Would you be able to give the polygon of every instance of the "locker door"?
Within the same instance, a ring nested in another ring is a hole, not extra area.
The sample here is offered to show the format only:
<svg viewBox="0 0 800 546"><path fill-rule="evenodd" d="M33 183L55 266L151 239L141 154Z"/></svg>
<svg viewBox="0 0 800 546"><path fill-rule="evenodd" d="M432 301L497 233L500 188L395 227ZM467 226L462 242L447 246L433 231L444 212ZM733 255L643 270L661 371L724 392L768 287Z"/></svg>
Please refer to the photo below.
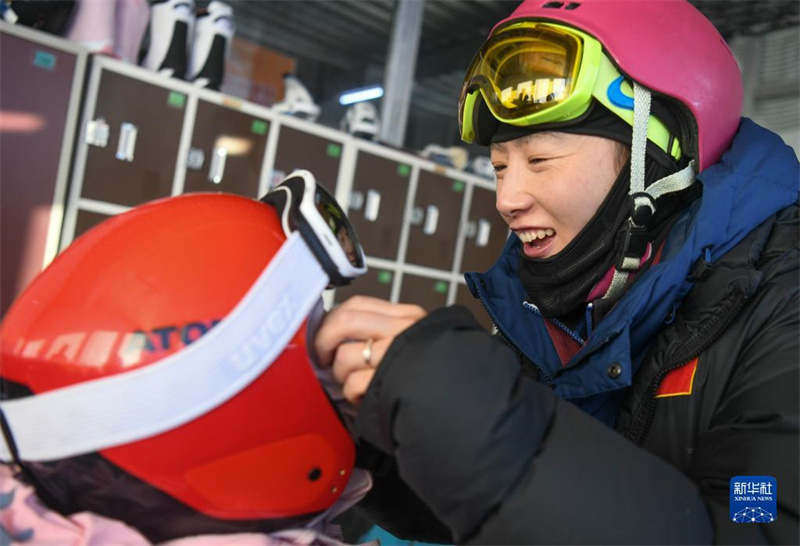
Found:
<svg viewBox="0 0 800 546"><path fill-rule="evenodd" d="M95 122L109 126L107 146L89 146L81 193L80 197L127 206L134 206L153 199L169 196L171 193L185 110L186 94L108 70L102 70L97 100L92 118Z"/></svg>
<svg viewBox="0 0 800 546"><path fill-rule="evenodd" d="M433 172L420 170L418 184L411 218L407 219L411 224L405 262L448 271L452 270L457 236L464 193L465 183Z"/></svg>
<svg viewBox="0 0 800 546"><path fill-rule="evenodd" d="M348 286L335 289L334 300L335 303L341 303L353 295L364 295L389 300L391 296L392 283L395 275L392 271L373 267L370 267L366 273Z"/></svg>
<svg viewBox="0 0 800 546"><path fill-rule="evenodd" d="M303 169L311 171L318 182L335 195L343 143L308 132L282 125L280 130L273 170L276 176L282 177L297 169Z"/></svg>
<svg viewBox="0 0 800 546"><path fill-rule="evenodd" d="M506 241L508 233L507 225L495 208L495 192L479 187L473 187L473 193L467 223L464 230L465 242L460 270L465 272L472 271L484 272L493 265L498 258Z"/></svg>
<svg viewBox="0 0 800 546"><path fill-rule="evenodd" d="M268 121L253 116L237 110L203 100L199 100L190 150L186 162L187 168L183 192L208 191L219 191L257 198L260 173L265 149L269 125Z"/></svg>
<svg viewBox="0 0 800 546"><path fill-rule="evenodd" d="M0 116L10 123L0 126L0 233L0 318L4 314L15 298L54 256L57 249L61 227L64 195L68 180L69 165L86 59L86 54L70 43L28 28L14 27L0 31L0 64L2 71L0 82Z"/></svg>
<svg viewBox="0 0 800 546"><path fill-rule="evenodd" d="M348 216L367 255L390 260L397 260L398 251L404 211L409 184L410 166L402 163L363 151L359 151L356 157L356 164L351 193Z"/></svg>
<svg viewBox="0 0 800 546"><path fill-rule="evenodd" d="M493 328L492 320L491 319L483 305L478 299L474 298L465 284L459 283L456 292L455 303L467 307L472 313L481 326L483 326L487 331L492 332Z"/></svg>
<svg viewBox="0 0 800 546"><path fill-rule="evenodd" d="M429 311L445 306L447 302L447 298L450 282L438 279L404 273L402 280L399 299L400 303L409 303L416 304Z"/></svg>
<svg viewBox="0 0 800 546"><path fill-rule="evenodd" d="M112 217L111 216L91 211L79 210L77 216L74 239L76 239L80 236L105 220Z"/></svg>

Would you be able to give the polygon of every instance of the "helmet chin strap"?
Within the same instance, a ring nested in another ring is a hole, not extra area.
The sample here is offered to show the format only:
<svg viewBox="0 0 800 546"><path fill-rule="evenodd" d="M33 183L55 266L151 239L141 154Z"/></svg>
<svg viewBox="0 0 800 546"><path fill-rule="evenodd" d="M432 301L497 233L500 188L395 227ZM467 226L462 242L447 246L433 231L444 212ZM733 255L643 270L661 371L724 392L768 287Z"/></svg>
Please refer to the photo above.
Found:
<svg viewBox="0 0 800 546"><path fill-rule="evenodd" d="M649 223L656 211L656 200L663 195L683 190L692 185L695 179L694 159L685 168L655 182L646 188L645 183L645 159L651 103L651 94L649 90L633 81L634 95L634 115L632 139L630 186L629 194L631 206L631 214L624 228L624 240L614 265L615 269L611 284L602 299L615 300L621 295L631 273L637 271L643 264L649 243L647 231Z"/></svg>

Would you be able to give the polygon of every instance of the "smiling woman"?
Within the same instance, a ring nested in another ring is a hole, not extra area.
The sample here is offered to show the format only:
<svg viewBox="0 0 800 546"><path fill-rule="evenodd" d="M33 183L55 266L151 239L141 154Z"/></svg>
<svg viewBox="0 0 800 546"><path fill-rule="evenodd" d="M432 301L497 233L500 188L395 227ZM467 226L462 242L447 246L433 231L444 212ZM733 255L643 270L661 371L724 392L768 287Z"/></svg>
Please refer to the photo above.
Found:
<svg viewBox="0 0 800 546"><path fill-rule="evenodd" d="M600 104L595 106L581 121L560 128L532 126L520 127L501 124L491 139L490 152L497 176L497 209L512 231L523 242L518 271L529 298L545 316L558 317L570 313L582 303L612 265L617 253L617 233L626 219L631 133L630 126ZM646 181L647 185L678 170L678 165L657 147L648 148ZM663 206L660 216L676 212L675 206Z"/></svg>
<svg viewBox="0 0 800 546"><path fill-rule="evenodd" d="M459 111L462 139L489 147L497 178L496 208L513 232L496 264L484 273L466 273L467 285L489 314L498 332L494 338L481 330L464 307L425 312L374 300L349 300L329 314L316 337L316 349L359 409L356 427L365 454L381 453L375 488L361 506L395 536L435 542L525 544L798 542L797 497L789 494L768 509L780 515L756 530L739 525L727 485L737 479L769 476L792 492L798 488L798 293L798 158L777 136L741 117L742 82L737 63L713 26L686 0L548 2L525 0L510 17L498 24L471 63L464 80ZM367 339L373 348L367 365L361 352Z"/></svg>

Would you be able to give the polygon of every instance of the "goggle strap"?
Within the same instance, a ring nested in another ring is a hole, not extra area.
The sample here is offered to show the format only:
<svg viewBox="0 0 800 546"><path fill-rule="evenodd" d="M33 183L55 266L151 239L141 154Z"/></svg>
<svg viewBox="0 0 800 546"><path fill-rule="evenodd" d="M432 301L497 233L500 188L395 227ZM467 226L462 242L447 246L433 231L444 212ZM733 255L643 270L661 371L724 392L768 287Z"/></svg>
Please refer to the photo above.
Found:
<svg viewBox="0 0 800 546"><path fill-rule="evenodd" d="M651 104L651 92L634 81L634 113L632 137L630 185L629 190L633 206L629 229L640 230L645 226L636 223L632 218L651 218L655 213L655 201L659 196L686 188L694 182L693 162L686 168L660 180L645 190L645 162ZM615 267L611 283L602 299L615 301L622 293L631 273L637 271L643 264L644 256L631 255L626 242L620 250L621 258ZM643 214L637 209L641 207L649 207L649 213Z"/></svg>
<svg viewBox="0 0 800 546"><path fill-rule="evenodd" d="M648 121L650 116L651 98L650 91L633 81L634 89L634 115L632 137L631 166L630 193L632 195L645 192L645 161L647 138Z"/></svg>
<svg viewBox="0 0 800 546"><path fill-rule="evenodd" d="M93 380L28 397L0 402L0 408L7 422L8 433L5 441L0 441L0 460L7 462L13 459L15 445L19 460L28 461L50 461L92 452L144 439L173 429L189 422L231 399L255 380L278 358L306 319L328 283L328 277L300 235L296 232L290 235L244 297L222 321L191 345L153 364L121 374Z"/></svg>
<svg viewBox="0 0 800 546"><path fill-rule="evenodd" d="M648 122L650 117L651 95L647 89L633 81L634 89L634 118L632 138L631 163L631 176L629 194L634 199L634 206L648 206L655 214L655 200L665 194L680 191L689 187L694 181L694 160L685 168L659 180L645 189L645 162L648 128Z"/></svg>
<svg viewBox="0 0 800 546"><path fill-rule="evenodd" d="M649 186L645 191L655 200L666 194L681 191L691 186L695 180L695 162L693 159L685 168L659 180Z"/></svg>

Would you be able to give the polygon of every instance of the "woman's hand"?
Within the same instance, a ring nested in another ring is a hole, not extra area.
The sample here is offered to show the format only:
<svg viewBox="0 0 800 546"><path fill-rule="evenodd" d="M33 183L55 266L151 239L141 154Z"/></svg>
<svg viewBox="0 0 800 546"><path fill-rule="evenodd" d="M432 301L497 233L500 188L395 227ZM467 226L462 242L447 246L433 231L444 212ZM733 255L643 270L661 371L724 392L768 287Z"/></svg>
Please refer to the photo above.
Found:
<svg viewBox="0 0 800 546"><path fill-rule="evenodd" d="M319 363L323 366L332 366L335 379L343 385L343 394L350 403L358 404L364 395L383 357L396 336L424 317L426 313L420 306L408 304L393 304L387 301L367 296L354 296L332 310L324 319L317 333L314 344Z"/></svg>

